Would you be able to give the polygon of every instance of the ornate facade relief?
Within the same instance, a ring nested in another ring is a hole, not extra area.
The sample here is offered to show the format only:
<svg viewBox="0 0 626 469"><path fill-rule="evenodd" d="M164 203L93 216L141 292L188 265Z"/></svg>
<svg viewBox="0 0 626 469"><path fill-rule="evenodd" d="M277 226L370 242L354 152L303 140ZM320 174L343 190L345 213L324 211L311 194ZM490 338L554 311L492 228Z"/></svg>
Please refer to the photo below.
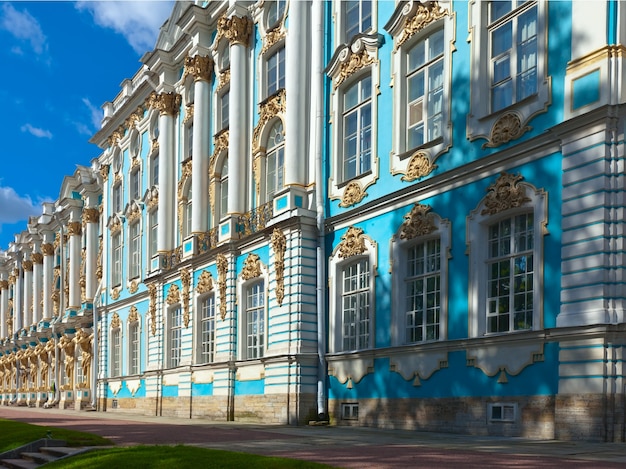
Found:
<svg viewBox="0 0 626 469"><path fill-rule="evenodd" d="M158 110L161 115L165 115L174 116L178 114L182 98L181 95L173 92L167 92L158 94L154 92L148 97L148 104L149 108Z"/></svg>
<svg viewBox="0 0 626 469"><path fill-rule="evenodd" d="M149 295L149 310L148 310L151 320L151 332L153 336L156 335L156 321L157 299L157 285L153 284L148 285Z"/></svg>
<svg viewBox="0 0 626 469"><path fill-rule="evenodd" d="M245 280L249 280L255 278L261 277L261 269L259 256L255 254L249 254L244 263L241 276Z"/></svg>
<svg viewBox="0 0 626 469"><path fill-rule="evenodd" d="M328 75L332 78L334 86L338 87L348 78L358 71L376 62L378 49L381 44L381 36L377 34L373 34L368 36L358 36L352 44L340 47L334 55L327 69Z"/></svg>
<svg viewBox="0 0 626 469"><path fill-rule="evenodd" d="M260 106L259 113L260 114L259 121L253 132L253 153L255 154L259 152L261 143L261 135L264 128L268 122L275 118L283 115L286 111L286 92L283 88L280 92L264 101Z"/></svg>
<svg viewBox="0 0 626 469"><path fill-rule="evenodd" d="M286 238L283 232L277 228L275 228L272 234L271 241L271 245L274 252L274 267L276 278L276 296L278 304L282 305L284 298L285 289L284 286L284 259L286 248Z"/></svg>
<svg viewBox="0 0 626 469"><path fill-rule="evenodd" d="M396 40L394 51L398 49L408 40L416 34L432 23L450 14L448 10L444 8L436 1L429 1L425 2L415 1L411 1L404 3L399 3L396 12L394 12L390 21L385 27L394 37Z"/></svg>
<svg viewBox="0 0 626 469"><path fill-rule="evenodd" d="M228 271L228 262L226 258L223 254L218 254L217 259L218 279L218 283L220 295L220 311L221 319L224 320L227 312L226 295L227 288L226 283L227 279L226 279Z"/></svg>
<svg viewBox="0 0 626 469"><path fill-rule="evenodd" d="M201 274L197 285L196 290L198 294L210 293L213 289L213 278L210 272L205 270Z"/></svg>
<svg viewBox="0 0 626 469"><path fill-rule="evenodd" d="M186 328L189 326L190 317L189 308L189 303L191 283L191 276L189 270L184 269L180 271L181 282L182 284L182 293L181 298L183 309L183 322Z"/></svg>
<svg viewBox="0 0 626 469"><path fill-rule="evenodd" d="M342 207L349 207L358 203L362 201L367 194L359 181L351 181L345 188L339 206Z"/></svg>
<svg viewBox="0 0 626 469"><path fill-rule="evenodd" d="M191 57L189 56L185 58L183 80L189 75L193 76L194 81L202 80L206 81L210 81L214 65L212 58L208 56L203 56L198 55Z"/></svg>
<svg viewBox="0 0 626 469"><path fill-rule="evenodd" d="M364 235L362 229L351 226L341 238L342 240L339 246L339 257L344 259L364 253L366 250Z"/></svg>
<svg viewBox="0 0 626 469"><path fill-rule="evenodd" d="M252 32L253 23L251 19L245 16L244 17L232 16L231 18L221 17L218 21L218 29L215 41L217 43L222 38L228 39L231 44L240 44L246 47L248 46Z"/></svg>
<svg viewBox="0 0 626 469"><path fill-rule="evenodd" d="M411 182L426 176L430 174L438 166L432 163L427 153L423 151L417 151L411 158L408 164L405 172L401 179L402 181Z"/></svg>
<svg viewBox="0 0 626 469"><path fill-rule="evenodd" d="M166 298L166 302L168 305L172 305L180 302L181 301L180 296L180 290L177 284L172 284L168 290L168 294Z"/></svg>
<svg viewBox="0 0 626 469"><path fill-rule="evenodd" d="M506 112L495 121L492 127L488 141L483 144L482 148L494 148L509 142L518 138L528 131L532 129L529 125L523 125L521 116L515 112Z"/></svg>
<svg viewBox="0 0 626 469"><path fill-rule="evenodd" d="M518 183L524 178L520 175L514 175L503 172L494 184L491 185L487 190L488 193L485 199L485 207L480 214L485 215L492 215L508 209L520 207L531 201L526 195L526 188Z"/></svg>
<svg viewBox="0 0 626 469"><path fill-rule="evenodd" d="M436 230L434 214L428 212L432 211L430 206L417 203L411 210L409 213L404 216L405 220L401 228L400 235L400 239L411 239L429 234Z"/></svg>

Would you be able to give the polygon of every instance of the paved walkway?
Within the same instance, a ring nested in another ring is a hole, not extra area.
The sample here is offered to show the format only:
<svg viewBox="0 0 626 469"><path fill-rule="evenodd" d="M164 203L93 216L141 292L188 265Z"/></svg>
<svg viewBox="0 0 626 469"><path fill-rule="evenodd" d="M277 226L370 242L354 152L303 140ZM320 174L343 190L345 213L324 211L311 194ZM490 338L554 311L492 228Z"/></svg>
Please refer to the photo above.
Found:
<svg viewBox="0 0 626 469"><path fill-rule="evenodd" d="M97 434L110 439L120 445L155 444L186 444L212 448L310 460L344 468L376 469L416 467L425 468L513 468L517 469L544 468L626 468L626 443L604 443L537 441L518 438L478 437L424 432L342 427L303 426L299 427L234 423L216 423L200 419L191 420L174 418L141 416L117 412L84 412L8 407L0 406L0 418L26 422L33 424L65 428Z"/></svg>

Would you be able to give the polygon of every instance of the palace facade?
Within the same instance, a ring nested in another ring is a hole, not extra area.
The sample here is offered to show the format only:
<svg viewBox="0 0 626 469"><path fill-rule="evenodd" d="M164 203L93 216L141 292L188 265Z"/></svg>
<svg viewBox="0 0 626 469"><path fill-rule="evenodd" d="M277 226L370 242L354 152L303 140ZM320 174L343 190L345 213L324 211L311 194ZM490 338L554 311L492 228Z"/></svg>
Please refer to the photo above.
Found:
<svg viewBox="0 0 626 469"><path fill-rule="evenodd" d="M626 183L624 173L626 4L615 0L587 1L213 1L177 2L154 47L141 58L142 66L105 105L102 127L91 139L102 153L63 180L59 194L0 255L0 403L212 420L300 424L327 417L334 424L524 437L626 441L625 373L626 323L625 217Z"/></svg>

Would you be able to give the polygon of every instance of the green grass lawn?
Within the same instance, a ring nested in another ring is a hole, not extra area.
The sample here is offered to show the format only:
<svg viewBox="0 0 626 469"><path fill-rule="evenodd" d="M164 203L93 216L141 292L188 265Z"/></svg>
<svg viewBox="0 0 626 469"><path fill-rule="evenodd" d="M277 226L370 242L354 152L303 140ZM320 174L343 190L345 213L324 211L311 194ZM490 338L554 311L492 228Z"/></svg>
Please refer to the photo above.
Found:
<svg viewBox="0 0 626 469"><path fill-rule="evenodd" d="M306 469L327 468L331 466L305 461L209 449L180 445L175 446L143 446L106 448L95 450L44 466L51 469L57 468L72 469L126 467L134 469L146 468L155 469L239 468ZM42 438L50 434L53 438L67 441L68 446L78 447L85 446L104 446L113 444L108 440L96 435L53 427L42 426L0 419L0 454Z"/></svg>

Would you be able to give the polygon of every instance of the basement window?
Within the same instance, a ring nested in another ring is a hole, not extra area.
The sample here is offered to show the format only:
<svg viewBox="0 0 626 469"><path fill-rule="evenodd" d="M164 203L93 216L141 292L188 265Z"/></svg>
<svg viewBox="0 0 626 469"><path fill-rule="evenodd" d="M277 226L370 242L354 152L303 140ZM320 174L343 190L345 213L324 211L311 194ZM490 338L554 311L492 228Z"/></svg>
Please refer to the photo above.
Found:
<svg viewBox="0 0 626 469"><path fill-rule="evenodd" d="M489 420L493 422L514 422L516 418L517 409L517 405L513 403L494 403L488 405L488 412Z"/></svg>
<svg viewBox="0 0 626 469"><path fill-rule="evenodd" d="M342 420L358 420L358 413L359 407L358 403L342 403L341 408L341 416Z"/></svg>

